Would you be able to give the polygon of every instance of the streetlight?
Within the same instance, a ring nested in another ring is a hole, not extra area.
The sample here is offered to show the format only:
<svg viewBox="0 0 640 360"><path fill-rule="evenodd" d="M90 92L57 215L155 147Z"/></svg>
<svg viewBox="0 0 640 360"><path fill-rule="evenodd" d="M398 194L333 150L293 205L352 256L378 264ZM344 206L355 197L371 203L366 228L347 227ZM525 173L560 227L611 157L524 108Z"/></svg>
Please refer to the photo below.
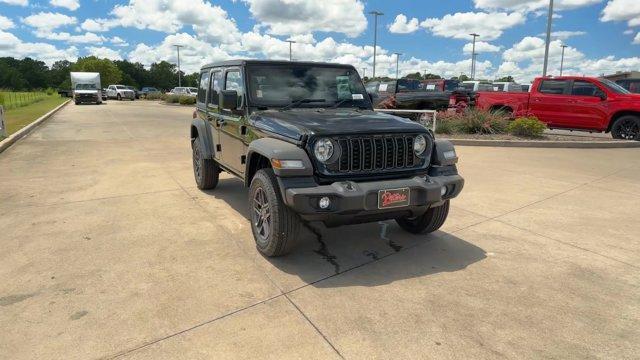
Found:
<svg viewBox="0 0 640 360"><path fill-rule="evenodd" d="M426 80L427 73L427 69L424 69L424 79Z"/></svg>
<svg viewBox="0 0 640 360"><path fill-rule="evenodd" d="M476 38L480 36L480 35L476 33L471 33L473 34L468 34L473 37L472 53L471 55L472 59L471 64L471 79L475 79L475 59L476 55L475 50Z"/></svg>
<svg viewBox="0 0 640 360"><path fill-rule="evenodd" d="M377 33L377 17L380 16L385 15L381 12L377 11L373 11L369 12L369 14L374 16L374 47L373 52L374 50L373 57L373 69L372 78L375 78L376 64Z"/></svg>
<svg viewBox="0 0 640 360"><path fill-rule="evenodd" d="M289 43L289 61L292 61L292 44L295 43L296 43L296 41L290 40L286 40L284 41Z"/></svg>
<svg viewBox="0 0 640 360"><path fill-rule="evenodd" d="M562 44L564 45L561 45L562 50L561 61L560 72L560 76L562 76L563 72L563 66L564 60L565 48L569 46Z"/></svg>
<svg viewBox="0 0 640 360"><path fill-rule="evenodd" d="M181 79L180 62L180 48L185 46L181 45L173 45L177 50L177 57L178 75L178 87L181 87Z"/></svg>
<svg viewBox="0 0 640 360"><path fill-rule="evenodd" d="M547 27L545 50L543 70L543 77L547 75L549 49L551 38L552 19L553 13L553 0L549 0L549 7Z"/></svg>
<svg viewBox="0 0 640 360"><path fill-rule="evenodd" d="M394 52L393 54L397 55L396 56L396 80L398 80L399 76L399 56L403 55L401 54L403 53Z"/></svg>

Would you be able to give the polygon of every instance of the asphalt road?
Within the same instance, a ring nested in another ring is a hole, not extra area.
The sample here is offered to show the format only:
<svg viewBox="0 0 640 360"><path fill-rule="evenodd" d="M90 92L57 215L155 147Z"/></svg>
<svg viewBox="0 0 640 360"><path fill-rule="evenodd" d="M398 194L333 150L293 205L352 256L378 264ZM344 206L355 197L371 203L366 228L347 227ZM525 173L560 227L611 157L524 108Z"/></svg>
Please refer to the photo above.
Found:
<svg viewBox="0 0 640 360"><path fill-rule="evenodd" d="M110 102L101 106L67 106L37 130L0 155L0 359L83 359L120 357L133 359L326 358L635 358L640 352L640 149L538 149L459 147L460 170L467 182L461 197L453 201L450 216L442 231L426 236L409 236L391 221L323 230L319 239L307 231L292 256L265 260L256 252L246 216L246 190L239 181L224 175L216 191L203 192L194 187L188 131L192 109L144 102Z"/></svg>

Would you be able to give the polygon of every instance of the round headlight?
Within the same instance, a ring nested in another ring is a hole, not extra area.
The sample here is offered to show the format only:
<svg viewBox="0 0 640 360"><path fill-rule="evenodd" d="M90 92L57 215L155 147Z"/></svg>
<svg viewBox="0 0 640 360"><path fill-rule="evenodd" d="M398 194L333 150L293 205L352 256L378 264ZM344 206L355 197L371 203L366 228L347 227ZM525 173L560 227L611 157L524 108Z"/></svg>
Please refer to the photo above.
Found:
<svg viewBox="0 0 640 360"><path fill-rule="evenodd" d="M327 138L322 138L317 140L314 146L314 154L316 158L320 161L324 163L330 159L334 152L334 146L331 140Z"/></svg>
<svg viewBox="0 0 640 360"><path fill-rule="evenodd" d="M419 156L423 154L425 151L427 146L427 142L424 136L423 135L419 135L415 137L413 147L415 154Z"/></svg>

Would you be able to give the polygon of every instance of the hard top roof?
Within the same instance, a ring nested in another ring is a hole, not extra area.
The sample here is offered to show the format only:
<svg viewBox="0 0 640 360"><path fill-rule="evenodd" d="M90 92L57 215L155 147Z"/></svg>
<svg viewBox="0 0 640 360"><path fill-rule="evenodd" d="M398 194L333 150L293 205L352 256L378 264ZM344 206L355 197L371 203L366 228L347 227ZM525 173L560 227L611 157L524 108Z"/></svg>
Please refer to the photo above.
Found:
<svg viewBox="0 0 640 360"><path fill-rule="evenodd" d="M217 67L241 66L248 65L285 65L292 64L297 65L320 66L329 66L349 68L353 68L352 65L333 63L319 62L286 61L287 60L267 60L245 59L237 59L233 60L230 60L212 63L202 66L202 69Z"/></svg>

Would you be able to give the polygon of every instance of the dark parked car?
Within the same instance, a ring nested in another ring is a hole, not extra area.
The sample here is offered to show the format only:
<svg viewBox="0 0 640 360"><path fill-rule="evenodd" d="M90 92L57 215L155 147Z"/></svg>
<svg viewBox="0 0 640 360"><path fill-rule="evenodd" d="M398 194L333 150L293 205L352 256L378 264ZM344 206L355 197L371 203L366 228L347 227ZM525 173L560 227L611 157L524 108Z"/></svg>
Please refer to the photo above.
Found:
<svg viewBox="0 0 640 360"><path fill-rule="evenodd" d="M425 85L420 80L406 79L398 79L400 80L385 81L379 82L375 81L367 84L367 90L373 102L374 108L389 109L412 110L445 110L450 107L455 105L456 101L455 97L451 93L443 92L429 92L425 91Z"/></svg>
<svg viewBox="0 0 640 360"><path fill-rule="evenodd" d="M460 109L475 106L475 104L477 93L471 90L464 88L459 80L449 79L429 79L422 81L425 87L425 91L430 92L443 92L455 98L455 106Z"/></svg>
<svg viewBox="0 0 640 360"><path fill-rule="evenodd" d="M160 92L157 88L153 87L143 87L141 90L141 95L146 97L149 94L159 94Z"/></svg>
<svg viewBox="0 0 640 360"><path fill-rule="evenodd" d="M617 80L616 83L618 84L629 91L633 93L639 94L640 92L640 79L623 79L621 80Z"/></svg>
<svg viewBox="0 0 640 360"><path fill-rule="evenodd" d="M456 169L457 157L453 145L446 140L435 140L432 132L415 122L388 114L375 112L357 71L348 65L281 61L237 60L210 64L201 69L195 116L190 129L195 180L199 189L214 189L218 183L219 173L225 171L240 178L249 189L248 206L253 234L258 251L268 256L283 255L291 249L298 237L300 228L311 222L322 222L328 226L395 219L402 228L413 233L435 232L444 223L449 211L449 201L461 192L464 182Z"/></svg>

